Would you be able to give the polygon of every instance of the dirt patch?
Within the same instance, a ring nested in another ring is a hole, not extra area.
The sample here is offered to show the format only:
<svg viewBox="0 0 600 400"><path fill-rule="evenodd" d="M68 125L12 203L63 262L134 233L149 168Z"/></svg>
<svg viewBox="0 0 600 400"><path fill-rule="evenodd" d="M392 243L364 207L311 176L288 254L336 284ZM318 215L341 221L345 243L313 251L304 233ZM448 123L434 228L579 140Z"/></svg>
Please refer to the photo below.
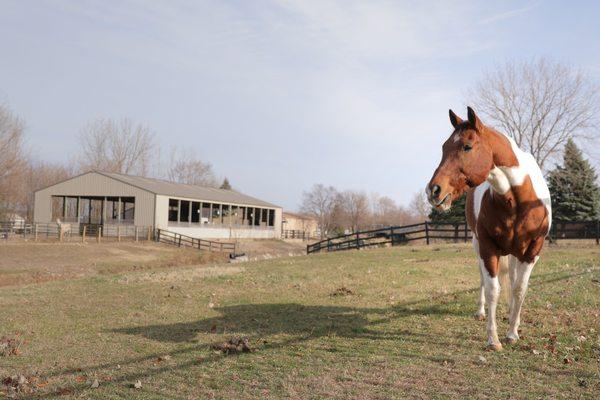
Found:
<svg viewBox="0 0 600 400"><path fill-rule="evenodd" d="M249 344L249 339L245 337L242 338L235 337L226 342L215 344L211 346L213 350L219 351L225 354L230 354L247 353L253 351Z"/></svg>
<svg viewBox="0 0 600 400"><path fill-rule="evenodd" d="M330 294L331 297L346 296L354 295L355 293L350 289L344 286L343 286L339 288L338 288Z"/></svg>
<svg viewBox="0 0 600 400"><path fill-rule="evenodd" d="M20 349L23 343L22 339L16 338L11 338L4 336L0 339L0 356L5 356L20 355Z"/></svg>

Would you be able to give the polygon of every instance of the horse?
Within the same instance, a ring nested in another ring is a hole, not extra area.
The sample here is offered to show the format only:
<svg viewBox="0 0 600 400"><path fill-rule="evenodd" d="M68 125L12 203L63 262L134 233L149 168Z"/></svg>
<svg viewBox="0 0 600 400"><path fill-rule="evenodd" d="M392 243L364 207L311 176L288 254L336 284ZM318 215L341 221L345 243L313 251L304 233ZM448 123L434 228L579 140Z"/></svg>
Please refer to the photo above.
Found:
<svg viewBox="0 0 600 400"><path fill-rule="evenodd" d="M442 147L443 153L441 161L426 188L428 200L437 209L445 211L467 191L466 218L473 235L473 246L477 254L480 276L480 288L476 319L485 320L485 303L488 307L487 324L487 349L499 351L503 348L498 338L496 322L496 310L501 288L499 276L508 272L507 281L502 284L508 292L509 326L505 341L508 345L516 343L519 338L520 315L532 270L538 260L552 221L552 214L549 190L540 168L532 155L521 150L513 139L483 124L472 108L467 107L468 120L463 120L449 109L449 117L454 130Z"/></svg>

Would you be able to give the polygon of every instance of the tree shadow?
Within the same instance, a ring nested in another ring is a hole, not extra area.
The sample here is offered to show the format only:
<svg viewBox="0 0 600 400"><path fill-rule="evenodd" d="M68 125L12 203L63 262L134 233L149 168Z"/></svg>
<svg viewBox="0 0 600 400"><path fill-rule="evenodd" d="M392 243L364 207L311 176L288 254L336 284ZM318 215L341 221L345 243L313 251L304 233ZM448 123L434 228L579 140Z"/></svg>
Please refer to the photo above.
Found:
<svg viewBox="0 0 600 400"><path fill-rule="evenodd" d="M417 315L465 315L445 305L430 305L419 307L403 305L381 308L358 308L343 306L315 306L291 303L244 304L214 308L221 315L196 321L131 327L117 329L110 331L116 333L142 336L155 341L178 343L194 341L198 334L223 333L259 337L282 334L302 337L308 335L312 337L318 337L326 335L334 335L347 338L375 337L379 334L371 328L375 325L384 323L394 319Z"/></svg>

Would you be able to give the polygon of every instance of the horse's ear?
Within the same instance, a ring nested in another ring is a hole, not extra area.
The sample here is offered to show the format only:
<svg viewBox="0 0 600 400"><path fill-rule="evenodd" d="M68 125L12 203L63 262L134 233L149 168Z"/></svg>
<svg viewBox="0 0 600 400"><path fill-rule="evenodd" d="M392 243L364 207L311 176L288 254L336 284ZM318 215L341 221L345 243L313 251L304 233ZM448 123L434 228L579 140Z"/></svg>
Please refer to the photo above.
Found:
<svg viewBox="0 0 600 400"><path fill-rule="evenodd" d="M449 115L450 121L454 128L458 128L456 127L464 121L459 117L450 109L449 111Z"/></svg>
<svg viewBox="0 0 600 400"><path fill-rule="evenodd" d="M476 131L481 132L483 125L480 120L475 113L473 109L469 106L467 107L468 115L468 119L470 126L476 130Z"/></svg>

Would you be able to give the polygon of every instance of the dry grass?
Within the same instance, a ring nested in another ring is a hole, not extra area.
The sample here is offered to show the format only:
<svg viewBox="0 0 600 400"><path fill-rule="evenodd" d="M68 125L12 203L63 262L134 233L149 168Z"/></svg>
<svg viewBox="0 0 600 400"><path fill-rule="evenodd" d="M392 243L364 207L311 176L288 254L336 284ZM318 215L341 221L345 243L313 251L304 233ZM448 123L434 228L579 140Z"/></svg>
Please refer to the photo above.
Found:
<svg viewBox="0 0 600 400"><path fill-rule="evenodd" d="M499 353L484 352L485 325L472 319L478 275L469 246L449 245L391 248L276 259L235 265L243 269L230 272L230 266L161 268L141 271L126 270L71 279L0 287L0 337L17 338L22 342L19 354L0 358L0 378L24 376L21 387L10 379L1 388L7 395L17 387L21 397L114 398L243 398L345 399L430 398L599 398L600 353L600 246L578 243L548 247L533 275L523 317L522 342ZM227 355L212 345L247 337L251 351ZM498 321L501 333L508 327L505 320ZM149 279L155 273L168 279ZM99 388L89 387L97 379ZM133 387L139 379L142 388Z"/></svg>

